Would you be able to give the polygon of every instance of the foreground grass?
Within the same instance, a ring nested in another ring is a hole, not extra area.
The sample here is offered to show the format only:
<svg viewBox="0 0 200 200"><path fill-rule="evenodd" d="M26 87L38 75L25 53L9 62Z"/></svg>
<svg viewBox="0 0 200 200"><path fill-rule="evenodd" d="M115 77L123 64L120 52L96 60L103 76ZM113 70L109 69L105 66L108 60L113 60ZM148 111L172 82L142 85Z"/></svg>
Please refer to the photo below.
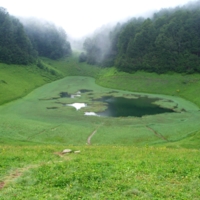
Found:
<svg viewBox="0 0 200 200"><path fill-rule="evenodd" d="M200 195L200 155L199 150L175 149L143 147L143 148L119 146L75 146L33 145L16 145L16 146L4 144L0 148L1 169L0 183L3 187L0 190L0 198L5 200L10 199L65 199L194 199L198 199ZM81 150L80 154L72 153L67 155L58 154L65 148L70 148L74 150Z"/></svg>

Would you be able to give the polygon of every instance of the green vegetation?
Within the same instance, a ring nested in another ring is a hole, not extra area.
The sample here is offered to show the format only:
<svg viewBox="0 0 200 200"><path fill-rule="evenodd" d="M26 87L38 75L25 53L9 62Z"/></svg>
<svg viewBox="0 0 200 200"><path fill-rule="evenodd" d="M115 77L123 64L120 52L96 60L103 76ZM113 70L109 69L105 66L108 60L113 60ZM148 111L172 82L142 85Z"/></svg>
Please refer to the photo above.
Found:
<svg viewBox="0 0 200 200"><path fill-rule="evenodd" d="M64 199L198 199L200 194L200 180L199 173L200 155L198 150L177 149L157 148L145 147L141 148L121 146L122 147L108 146L70 146L74 150L81 150L80 154L73 153L65 155L59 153L67 146L39 145L33 145L1 145L0 153L1 159L1 170L0 185L4 184L4 188L0 192L0 199L6 200L37 199L45 200Z"/></svg>
<svg viewBox="0 0 200 200"><path fill-rule="evenodd" d="M71 48L70 44L67 40L67 36L64 29L56 27L53 23L32 18L33 19L21 19L22 22L24 26L24 28L33 46L36 50L37 51L39 56L42 56L47 57L53 59L59 59L63 57L71 55Z"/></svg>
<svg viewBox="0 0 200 200"><path fill-rule="evenodd" d="M31 19L21 19L22 23L16 17L12 16L7 12L5 8L0 7L0 62L11 64L19 64L26 65L38 62L37 61L38 55L47 57L53 59L59 59L71 55L71 48L70 44L67 40L67 36L64 30L55 26L55 25L49 22L41 22L41 20Z"/></svg>
<svg viewBox="0 0 200 200"><path fill-rule="evenodd" d="M77 52L73 52L73 54L69 57L57 60L51 60L47 58L43 58L42 60L46 63L50 64L48 65L55 67L53 68L61 72L65 76L87 76L97 78L101 70L99 67L94 65L92 66L86 63L81 63L81 66L77 58L79 55L79 53Z"/></svg>
<svg viewBox="0 0 200 200"><path fill-rule="evenodd" d="M4 8L0 7L0 62L11 64L27 64L32 63L35 61L37 54L32 45L27 35L26 34L22 25L16 17L10 16Z"/></svg>
<svg viewBox="0 0 200 200"><path fill-rule="evenodd" d="M34 89L44 84L52 81L62 77L62 75L58 73L53 69L52 69L46 65L44 69L39 68L34 65L23 66L19 65L14 65L0 64L0 68L1 74L0 79L0 104L2 104L21 97L24 96Z"/></svg>
<svg viewBox="0 0 200 200"><path fill-rule="evenodd" d="M2 141L10 139L15 140L44 143L69 144L80 145L85 144L90 134L95 130L98 131L92 139L92 143L100 145L107 144L134 145L138 146L147 145L167 145L168 143L180 141L192 133L196 133L200 130L199 121L199 108L192 103L177 97L173 97L161 95L156 96L161 98L170 100L173 102L158 101L157 103L165 107L176 109L179 113L172 113L149 116L139 118L135 117L121 118L111 118L91 116L84 116L84 112L97 112L105 109L105 104L103 103L92 101L105 95L111 95L112 89L106 89L95 84L93 78L72 76L47 84L35 90L25 97L16 101L0 107L1 125L1 135ZM82 89L92 90L82 94L81 97L71 98L61 98L59 94L64 92L70 94L74 94ZM73 103L86 103L88 106L77 111L73 107L65 105ZM119 96L130 97L133 93L126 91L116 91L112 95ZM170 125L170 132L167 130ZM188 112L181 112L183 110ZM155 96L149 95L151 97Z"/></svg>
<svg viewBox="0 0 200 200"><path fill-rule="evenodd" d="M59 79L65 76L73 75L77 75L97 77L100 70L97 66L92 67L85 63L80 66L77 59L77 55L75 52L72 56L55 61L47 58L42 58L38 61L37 65L29 65L25 66L19 65L9 65L0 63L0 69L1 73L0 80L0 105L2 104L27 95L29 92L38 87L49 82Z"/></svg>

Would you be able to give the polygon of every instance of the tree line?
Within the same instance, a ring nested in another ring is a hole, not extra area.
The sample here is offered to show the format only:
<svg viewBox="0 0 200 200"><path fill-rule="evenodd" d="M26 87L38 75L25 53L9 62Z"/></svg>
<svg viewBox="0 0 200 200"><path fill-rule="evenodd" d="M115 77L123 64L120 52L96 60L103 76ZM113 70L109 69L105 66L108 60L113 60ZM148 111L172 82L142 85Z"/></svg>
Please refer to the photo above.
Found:
<svg viewBox="0 0 200 200"><path fill-rule="evenodd" d="M87 38L84 43L85 55L85 61L92 64L97 64L101 66L116 66L119 70L129 72L140 70L144 70L149 72L164 73L169 71L173 71L181 73L189 73L200 72L200 1L188 4L184 6L171 9L163 9L156 13L150 18L132 18L127 22L122 24L118 24L102 39L103 34L101 31L91 38ZM100 35L102 41L106 41L109 37L109 45L106 52L98 43Z"/></svg>
<svg viewBox="0 0 200 200"><path fill-rule="evenodd" d="M25 64L36 63L38 56L42 56L47 57L53 59L58 59L64 56L71 55L71 48L70 44L67 40L67 36L64 30L61 28L56 27L53 23L43 21L35 19L28 19L30 20L21 19L21 21L15 17L10 15L5 8L0 7L0 62L11 64Z"/></svg>

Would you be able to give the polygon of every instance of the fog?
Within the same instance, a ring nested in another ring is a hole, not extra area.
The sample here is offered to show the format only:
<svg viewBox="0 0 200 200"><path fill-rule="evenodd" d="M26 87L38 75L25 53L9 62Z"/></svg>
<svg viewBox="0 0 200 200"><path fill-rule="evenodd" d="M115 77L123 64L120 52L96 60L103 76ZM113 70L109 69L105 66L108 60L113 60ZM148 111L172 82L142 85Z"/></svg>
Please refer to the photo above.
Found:
<svg viewBox="0 0 200 200"><path fill-rule="evenodd" d="M136 1L130 0L70 0L72 1L66 0L24 0L0 0L0 6L6 8L9 13L18 17L35 17L43 19L54 22L57 25L63 27L70 38L80 39L88 34L90 34L96 29L101 27L105 24L111 23L112 24L117 22L126 20L132 17L137 17L141 16L146 17L159 10L162 8L170 8L178 6L182 6L188 2L193 2L196 0L151 0L153 1L145 0Z"/></svg>

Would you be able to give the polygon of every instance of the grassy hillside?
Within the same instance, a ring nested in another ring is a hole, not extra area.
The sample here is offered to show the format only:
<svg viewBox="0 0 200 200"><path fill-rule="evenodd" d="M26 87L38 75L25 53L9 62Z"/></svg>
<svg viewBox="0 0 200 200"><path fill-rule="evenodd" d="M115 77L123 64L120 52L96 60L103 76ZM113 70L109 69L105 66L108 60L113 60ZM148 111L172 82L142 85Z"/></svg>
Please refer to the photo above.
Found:
<svg viewBox="0 0 200 200"><path fill-rule="evenodd" d="M49 65L52 66L59 71L63 73L64 76L88 76L96 78L100 72L101 70L99 67L85 63L81 63L78 61L78 57L79 53L74 52L72 56L67 58L61 59L59 61L51 60L46 58L42 58L43 61Z"/></svg>
<svg viewBox="0 0 200 200"><path fill-rule="evenodd" d="M49 82L51 82L64 76L62 76L62 75L54 71L53 72L51 68L41 69L39 68L35 65L26 66L20 65L9 65L0 63L0 104L2 104L13 100L24 96L34 89ZM56 73L51 73L54 72Z"/></svg>
<svg viewBox="0 0 200 200"><path fill-rule="evenodd" d="M55 61L50 59L45 58L41 58L42 68L35 65L24 66L22 65L9 65L0 63L0 105L7 102L20 98L28 94L29 92L38 87L45 84L69 75L78 75L96 77L100 70L98 67L85 64L80 65L77 59L77 54L74 54L73 56Z"/></svg>

